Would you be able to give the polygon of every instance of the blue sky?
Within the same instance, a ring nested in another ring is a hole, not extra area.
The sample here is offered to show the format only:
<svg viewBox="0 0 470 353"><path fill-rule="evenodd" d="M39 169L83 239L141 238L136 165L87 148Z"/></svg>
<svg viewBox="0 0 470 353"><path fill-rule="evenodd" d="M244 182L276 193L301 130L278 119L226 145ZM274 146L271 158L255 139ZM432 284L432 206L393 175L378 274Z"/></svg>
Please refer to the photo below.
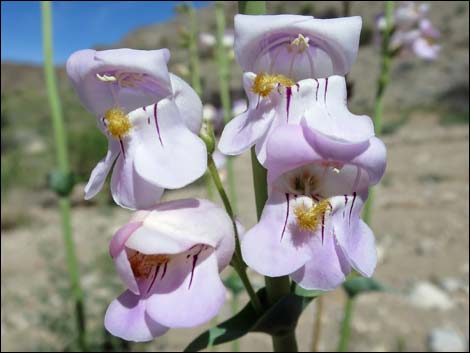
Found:
<svg viewBox="0 0 470 353"><path fill-rule="evenodd" d="M180 1L79 1L54 1L53 6L54 55L56 64L63 64L71 53L78 50L92 47L97 44L111 44L117 42L130 31L144 25L153 24L166 21L175 16L174 8ZM5 60L28 63L42 63L41 23L40 8L39 1L1 1L1 61ZM193 1L193 6L198 7L207 6L210 1Z"/></svg>

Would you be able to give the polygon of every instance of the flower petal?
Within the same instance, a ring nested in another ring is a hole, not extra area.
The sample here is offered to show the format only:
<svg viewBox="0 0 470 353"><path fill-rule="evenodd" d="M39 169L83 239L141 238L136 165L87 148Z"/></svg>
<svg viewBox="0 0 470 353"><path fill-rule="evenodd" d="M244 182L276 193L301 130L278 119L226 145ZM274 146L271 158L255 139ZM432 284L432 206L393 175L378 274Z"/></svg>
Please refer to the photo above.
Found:
<svg viewBox="0 0 470 353"><path fill-rule="evenodd" d="M147 113L142 108L131 113L131 119L135 121L137 125L133 133L133 137L136 141L135 160L135 167L138 174L149 182L161 187L173 189L183 187L194 181L203 175L207 167L207 156L206 147L203 141L189 130L182 119L175 103L169 99L163 99L150 108L152 112Z"/></svg>
<svg viewBox="0 0 470 353"><path fill-rule="evenodd" d="M268 276L275 277L289 274L295 271L306 263L310 258L308 247L308 241L309 234L298 232L292 222L294 213L291 209L289 197L285 194L273 191L269 197L265 206L259 223L244 234L241 244L242 255L244 260L249 266L259 273Z"/></svg>
<svg viewBox="0 0 470 353"><path fill-rule="evenodd" d="M183 254L171 260L168 264L167 272L163 279L156 279L152 294L148 299L147 313L155 320L169 327L175 328L180 327L191 327L199 325L208 321L217 315L225 300L225 289L219 275L217 261L212 248L203 251L196 257Z"/></svg>
<svg viewBox="0 0 470 353"><path fill-rule="evenodd" d="M154 206L160 199L164 191L163 188L148 182L147 180L143 178L136 172L135 165L133 158L134 149L132 145L127 145L128 148L125 153L125 157L121 154L118 158L114 168L111 180L111 188L113 199L119 206L130 209L145 209Z"/></svg>
<svg viewBox="0 0 470 353"><path fill-rule="evenodd" d="M201 129L202 124L203 110L202 102L197 94L184 80L177 76L170 73L170 77L174 95L173 95L175 103L185 124L194 134L198 135Z"/></svg>
<svg viewBox="0 0 470 353"><path fill-rule="evenodd" d="M207 200L193 199L184 199L161 203L155 207L145 219L142 227L135 231L127 241L126 246L145 254L175 254L183 252L198 244L205 244L215 248L220 268L223 269L231 259L234 249L234 241L233 226L229 217L224 210Z"/></svg>
<svg viewBox="0 0 470 353"><path fill-rule="evenodd" d="M282 15L251 16L247 15L236 15L234 23L236 36L234 49L237 61L244 71L277 73L286 75L298 81L307 78L327 77L333 75L344 75L349 72L351 66L356 59L362 22L360 17L353 17L330 19L315 19L310 16ZM297 38L299 34L309 38L308 46L299 53L291 50L289 45Z"/></svg>
<svg viewBox="0 0 470 353"><path fill-rule="evenodd" d="M374 271L377 261L377 254L375 244L375 239L373 233L369 227L360 219L363 206L367 198L367 191L358 194L352 197L346 195L346 201L344 207L338 209L332 217L332 221L334 225L336 239L344 255L354 269L362 275L366 277L371 277Z"/></svg>
<svg viewBox="0 0 470 353"><path fill-rule="evenodd" d="M243 73L243 84L245 92L248 98L248 110L239 115L234 118L225 126L220 139L218 147L223 154L232 155L238 155L244 152L257 143L262 145L256 147L263 150L259 152L264 155L264 145L268 132L271 128L276 116L276 111L282 102L282 98L280 94L274 94L267 97L261 97L252 91L252 86L257 74L250 72Z"/></svg>
<svg viewBox="0 0 470 353"><path fill-rule="evenodd" d="M332 290L339 286L350 272L350 267L343 255L340 248L335 245L335 240L333 234L326 234L322 243L321 236L312 236L310 243L311 258L303 267L291 275L292 279L303 288L310 290Z"/></svg>
<svg viewBox="0 0 470 353"><path fill-rule="evenodd" d="M113 335L129 341L142 342L150 341L155 337L160 336L167 332L168 328L154 321L146 312L147 300L127 290L111 303L106 312L104 322L106 329Z"/></svg>
<svg viewBox="0 0 470 353"><path fill-rule="evenodd" d="M305 128L294 125L286 125L277 128L273 131L268 141L267 152L268 152L266 165L268 170L268 182L272 184L283 174L293 169L303 166L315 163L321 163L327 161L333 161L351 165L351 173L343 173L333 179L338 180L344 178L354 180L357 172L352 170L353 166L359 167L363 171L362 178L367 177L367 184L372 185L378 182L384 173L386 164L386 150L384 144L377 138L373 137L363 146L359 148L357 145L351 145L343 146L342 152L339 145L332 142L329 150L322 149L327 144L323 142L321 150L318 146L317 140L312 141ZM348 185L353 186L354 182L348 182ZM363 186L364 182L357 184Z"/></svg>
<svg viewBox="0 0 470 353"><path fill-rule="evenodd" d="M67 73L73 83L83 105L93 114L98 117L104 116L107 110L113 107L119 106L129 112L139 107L148 105L157 100L171 94L171 86L167 66L170 55L167 49L147 51L143 50L121 49L98 51L88 49L76 52L69 57L66 66ZM96 78L96 74L105 74L106 72L135 73L147 75L146 81L151 82L151 94L145 93L146 88L141 84L134 87L123 87L114 82L103 82Z"/></svg>
<svg viewBox="0 0 470 353"><path fill-rule="evenodd" d="M108 142L109 147L105 158L100 161L93 170L91 174L88 182L84 189L85 193L85 199L88 200L95 196L102 188L105 182L111 168L120 151L119 148L119 144L115 141L109 139Z"/></svg>
<svg viewBox="0 0 470 353"><path fill-rule="evenodd" d="M305 112L305 123L310 129L319 133L333 140L343 144L360 144L368 141L374 134L374 127L371 119L367 116L360 116L350 113L347 107L346 81L344 77L337 76L333 76L328 78L318 80L318 93L314 104L312 104L310 109Z"/></svg>

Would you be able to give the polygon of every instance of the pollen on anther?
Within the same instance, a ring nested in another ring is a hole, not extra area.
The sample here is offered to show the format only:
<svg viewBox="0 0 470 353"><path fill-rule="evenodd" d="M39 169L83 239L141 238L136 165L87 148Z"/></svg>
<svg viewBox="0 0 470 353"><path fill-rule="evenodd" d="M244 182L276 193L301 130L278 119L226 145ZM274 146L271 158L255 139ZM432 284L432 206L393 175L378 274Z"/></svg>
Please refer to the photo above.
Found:
<svg viewBox="0 0 470 353"><path fill-rule="evenodd" d="M105 113L104 120L107 122L106 127L107 131L115 138L118 139L127 135L132 126L129 117L125 114L121 108L112 108Z"/></svg>
<svg viewBox="0 0 470 353"><path fill-rule="evenodd" d="M283 75L279 74L273 74L259 73L256 77L251 87L251 91L258 94L262 97L267 97L275 87L276 88L279 84L288 87L295 85L295 81Z"/></svg>
<svg viewBox="0 0 470 353"><path fill-rule="evenodd" d="M303 203L299 205L294 209L294 213L296 217L298 227L302 231L307 231L314 232L322 221L324 216L329 209L329 205L327 200L323 200L309 207Z"/></svg>

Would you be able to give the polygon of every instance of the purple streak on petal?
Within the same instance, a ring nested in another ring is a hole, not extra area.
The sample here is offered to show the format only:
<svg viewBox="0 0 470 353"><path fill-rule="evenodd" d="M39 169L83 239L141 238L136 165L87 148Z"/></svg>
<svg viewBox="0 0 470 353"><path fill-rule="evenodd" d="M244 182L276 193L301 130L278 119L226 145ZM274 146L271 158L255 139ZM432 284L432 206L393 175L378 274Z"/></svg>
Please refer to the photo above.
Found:
<svg viewBox="0 0 470 353"><path fill-rule="evenodd" d="M122 151L123 157L124 159L125 157L125 152L123 143L121 139L119 137L120 146Z"/></svg>
<svg viewBox="0 0 470 353"><path fill-rule="evenodd" d="M348 203L348 196L346 195L344 195L345 201L345 205L343 206L345 206L343 210L343 217L345 216L345 212L346 206Z"/></svg>
<svg viewBox="0 0 470 353"><path fill-rule="evenodd" d="M322 246L324 242L324 236L325 220L325 213L323 213L322 218Z"/></svg>
<svg viewBox="0 0 470 353"><path fill-rule="evenodd" d="M149 125L150 123L150 116L149 116L147 121L148 123Z"/></svg>
<svg viewBox="0 0 470 353"><path fill-rule="evenodd" d="M197 254L193 255L193 260L191 274L190 281L188 287L188 291L190 288L193 280L194 274L195 269L198 257L201 251L201 249Z"/></svg>
<svg viewBox="0 0 470 353"><path fill-rule="evenodd" d="M311 193L311 197L316 201L319 202L320 200L316 195L312 194Z"/></svg>
<svg viewBox="0 0 470 353"><path fill-rule="evenodd" d="M258 99L256 107L257 110L259 107L261 97L262 96L258 95Z"/></svg>
<svg viewBox="0 0 470 353"><path fill-rule="evenodd" d="M161 144L162 148L163 147L163 143L161 137L158 123L157 112L157 104L154 104L154 117L157 131L159 140Z"/></svg>
<svg viewBox="0 0 470 353"><path fill-rule="evenodd" d="M147 293L149 293L153 286L155 282L159 272L160 266L159 264L156 268L153 279L152 279L151 283L148 288Z"/></svg>
<svg viewBox="0 0 470 353"><path fill-rule="evenodd" d="M289 214L289 202L290 204L289 194L287 193L285 194L287 203L287 209L286 216L283 228L281 235L281 241L282 241L286 228L288 220Z"/></svg>
<svg viewBox="0 0 470 353"><path fill-rule="evenodd" d="M297 82L296 84L297 90L298 93L300 90L300 86Z"/></svg>
<svg viewBox="0 0 470 353"><path fill-rule="evenodd" d="M328 78L325 78L325 85L324 98L324 102L326 105L326 99L328 87Z"/></svg>
<svg viewBox="0 0 470 353"><path fill-rule="evenodd" d="M290 104L292 93L292 88L290 87L286 87L286 95L287 103L286 107L287 117L287 123L289 120L289 114Z"/></svg>
<svg viewBox="0 0 470 353"><path fill-rule="evenodd" d="M167 269L168 262L166 262L165 261L164 266L161 278L159 279L163 279L166 273Z"/></svg>
<svg viewBox="0 0 470 353"><path fill-rule="evenodd" d="M107 126L106 121L104 115L101 119L104 126L106 127Z"/></svg>
<svg viewBox="0 0 470 353"><path fill-rule="evenodd" d="M143 106L142 108L146 113L146 106Z"/></svg>
<svg viewBox="0 0 470 353"><path fill-rule="evenodd" d="M349 214L349 223L350 225L351 219L352 212L353 210L354 204L356 197L357 193L356 195L356 192L353 192L353 198Z"/></svg>
<svg viewBox="0 0 470 353"><path fill-rule="evenodd" d="M317 79L313 79L315 80L317 84L316 89L316 93L315 98L317 102L318 100L318 95L319 85L320 85L318 80Z"/></svg>

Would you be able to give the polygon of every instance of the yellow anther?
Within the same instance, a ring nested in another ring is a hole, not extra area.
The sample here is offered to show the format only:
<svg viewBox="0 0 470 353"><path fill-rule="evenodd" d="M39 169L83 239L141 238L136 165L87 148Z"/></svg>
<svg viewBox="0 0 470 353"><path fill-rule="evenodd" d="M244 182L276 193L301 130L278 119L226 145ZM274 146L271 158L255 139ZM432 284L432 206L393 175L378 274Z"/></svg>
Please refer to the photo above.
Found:
<svg viewBox="0 0 470 353"><path fill-rule="evenodd" d="M169 257L166 255L147 255L137 252L135 254L129 257L129 261L135 277L142 277L147 278L151 272L154 267L163 265L169 262Z"/></svg>
<svg viewBox="0 0 470 353"><path fill-rule="evenodd" d="M318 226L322 221L323 216L325 215L329 208L329 204L327 200L323 200L309 207L303 203L297 206L294 211L297 221L298 228L302 231L307 231L314 232Z"/></svg>
<svg viewBox="0 0 470 353"><path fill-rule="evenodd" d="M132 126L129 117L124 113L122 109L118 108L112 108L106 112L104 118L106 121L106 126L107 130L114 138L118 139L124 136L128 133Z"/></svg>
<svg viewBox="0 0 470 353"><path fill-rule="evenodd" d="M292 86L296 83L292 79L280 74L273 74L260 73L256 77L251 88L251 91L258 94L263 97L267 97L271 92L278 84L288 87Z"/></svg>

